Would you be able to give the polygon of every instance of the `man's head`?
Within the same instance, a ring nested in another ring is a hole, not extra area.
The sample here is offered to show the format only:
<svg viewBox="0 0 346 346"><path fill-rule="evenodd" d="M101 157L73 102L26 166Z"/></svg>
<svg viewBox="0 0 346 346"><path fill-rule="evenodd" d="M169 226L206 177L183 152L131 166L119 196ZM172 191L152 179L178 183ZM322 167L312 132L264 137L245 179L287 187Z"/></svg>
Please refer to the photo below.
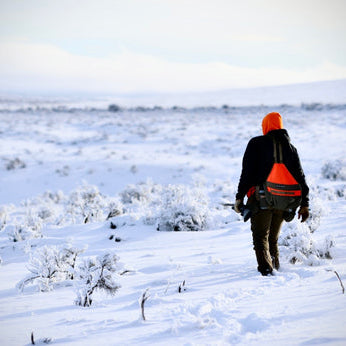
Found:
<svg viewBox="0 0 346 346"><path fill-rule="evenodd" d="M283 128L283 124L282 119L280 114L276 112L272 112L268 114L263 118L262 125L263 134L265 135L270 131L274 130L281 129Z"/></svg>

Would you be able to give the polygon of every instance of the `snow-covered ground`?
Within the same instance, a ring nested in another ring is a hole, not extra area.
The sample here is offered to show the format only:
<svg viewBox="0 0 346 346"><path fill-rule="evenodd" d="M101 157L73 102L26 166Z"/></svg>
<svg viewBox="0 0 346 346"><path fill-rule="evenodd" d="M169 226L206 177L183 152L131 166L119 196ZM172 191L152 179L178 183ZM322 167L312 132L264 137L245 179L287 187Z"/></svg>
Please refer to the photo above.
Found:
<svg viewBox="0 0 346 346"><path fill-rule="evenodd" d="M0 345L29 345L33 334L36 344L91 345L221 345L234 344L279 345L346 345L346 298L342 291L342 283L346 284L346 81L339 81L296 87L283 87L232 91L209 95L183 95L133 98L75 99L1 97L0 118ZM270 111L279 111L294 144L298 150L311 192L311 217L305 225L295 221L283 225L280 239L281 269L271 277L263 277L257 272L249 225L223 204L233 202L240 173L242 156L249 138L260 134L262 117ZM100 289L86 296L87 287L98 283ZM93 298L89 307L77 305L86 297ZM120 111L108 112L111 103L120 105ZM147 298L142 311L141 302L143 295Z"/></svg>

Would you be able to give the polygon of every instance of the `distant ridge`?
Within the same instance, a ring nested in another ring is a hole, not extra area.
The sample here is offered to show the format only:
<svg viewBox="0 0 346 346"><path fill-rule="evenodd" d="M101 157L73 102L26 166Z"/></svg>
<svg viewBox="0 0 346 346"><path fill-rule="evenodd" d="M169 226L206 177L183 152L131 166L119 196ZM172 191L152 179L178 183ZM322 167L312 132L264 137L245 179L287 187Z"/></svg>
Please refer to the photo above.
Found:
<svg viewBox="0 0 346 346"><path fill-rule="evenodd" d="M225 104L231 108L238 107L250 107L287 105L306 108L306 105L315 105L307 108L321 108L326 107L316 105L335 105L339 107L346 104L346 79L340 80L272 86L222 90L205 92L173 93L156 93L112 95L55 95L46 95L42 96L8 94L4 93L0 94L0 111L21 109L25 111L41 109L56 111L107 110L110 105L115 105L124 110L139 111L144 110L153 110L177 108L182 109L206 109L222 108Z"/></svg>
<svg viewBox="0 0 346 346"><path fill-rule="evenodd" d="M29 114L38 113L121 113L136 112L140 113L151 112L194 113L245 113L268 112L274 109L277 111L286 112L313 111L315 112L337 110L346 110L346 104L331 104L311 103L307 104L303 103L297 106L288 104L284 104L273 106L264 105L252 106L234 106L225 104L220 107L210 106L185 107L181 106L165 107L159 106L149 107L145 106L125 107L115 104L111 104L107 107L103 108L91 107L73 107L62 105L47 107L48 106L33 105L25 107L17 107L13 106L10 108L0 108L0 113L25 113Z"/></svg>

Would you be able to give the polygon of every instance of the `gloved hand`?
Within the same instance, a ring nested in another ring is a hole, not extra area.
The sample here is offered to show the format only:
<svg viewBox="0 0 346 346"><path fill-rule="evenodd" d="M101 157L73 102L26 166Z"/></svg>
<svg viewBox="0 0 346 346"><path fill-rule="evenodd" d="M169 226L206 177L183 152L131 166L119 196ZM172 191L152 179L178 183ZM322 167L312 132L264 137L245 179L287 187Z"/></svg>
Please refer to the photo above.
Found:
<svg viewBox="0 0 346 346"><path fill-rule="evenodd" d="M236 199L234 206L234 211L237 213L241 213L241 210L240 209L243 205L243 200L241 199Z"/></svg>
<svg viewBox="0 0 346 346"><path fill-rule="evenodd" d="M303 206L302 208L301 206L298 212L298 219L300 219L301 217L301 222L305 222L309 216L309 208L307 206Z"/></svg>

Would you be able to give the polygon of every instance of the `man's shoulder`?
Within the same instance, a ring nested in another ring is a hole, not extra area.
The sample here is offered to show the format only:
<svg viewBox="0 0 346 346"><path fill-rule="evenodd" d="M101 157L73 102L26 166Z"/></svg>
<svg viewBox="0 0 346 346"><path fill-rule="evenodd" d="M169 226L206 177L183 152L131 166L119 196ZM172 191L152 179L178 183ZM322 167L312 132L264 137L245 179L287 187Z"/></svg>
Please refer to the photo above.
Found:
<svg viewBox="0 0 346 346"><path fill-rule="evenodd" d="M260 136L256 136L250 139L249 144L251 143L253 145L257 145L263 143L268 142L268 140L271 140L267 137L269 136L261 135Z"/></svg>

